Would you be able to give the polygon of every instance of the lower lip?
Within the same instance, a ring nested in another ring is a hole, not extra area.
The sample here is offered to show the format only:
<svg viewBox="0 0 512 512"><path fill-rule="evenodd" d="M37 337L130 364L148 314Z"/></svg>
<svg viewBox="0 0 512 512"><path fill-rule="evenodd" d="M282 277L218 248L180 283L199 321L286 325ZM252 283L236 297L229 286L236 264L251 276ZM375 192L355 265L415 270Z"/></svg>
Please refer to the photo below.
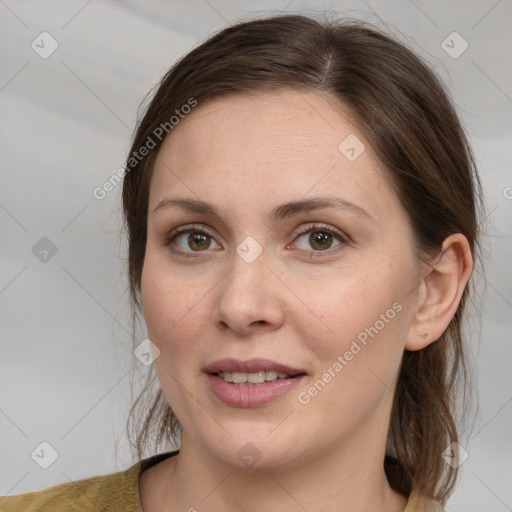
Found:
<svg viewBox="0 0 512 512"><path fill-rule="evenodd" d="M250 386L242 384L235 384L229 383L216 375L207 374L208 380L214 395L226 404L239 407L252 407L266 404L282 396L290 391L294 388L302 381L305 376L301 376L284 379L280 379Z"/></svg>

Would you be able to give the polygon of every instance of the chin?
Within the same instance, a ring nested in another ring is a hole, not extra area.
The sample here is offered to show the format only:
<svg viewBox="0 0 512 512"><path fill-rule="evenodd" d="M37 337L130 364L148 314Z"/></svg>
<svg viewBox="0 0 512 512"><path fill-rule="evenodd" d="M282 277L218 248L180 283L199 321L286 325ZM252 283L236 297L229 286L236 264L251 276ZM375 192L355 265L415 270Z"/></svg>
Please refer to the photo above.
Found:
<svg viewBox="0 0 512 512"><path fill-rule="evenodd" d="M288 433L279 437L275 435L272 440L266 433L266 437L258 436L248 428L247 434L243 435L243 429L237 431L236 437L231 437L227 434L220 440L206 440L202 443L214 458L232 468L254 470L272 470L283 469L288 466L295 465L304 453L303 443L294 441Z"/></svg>

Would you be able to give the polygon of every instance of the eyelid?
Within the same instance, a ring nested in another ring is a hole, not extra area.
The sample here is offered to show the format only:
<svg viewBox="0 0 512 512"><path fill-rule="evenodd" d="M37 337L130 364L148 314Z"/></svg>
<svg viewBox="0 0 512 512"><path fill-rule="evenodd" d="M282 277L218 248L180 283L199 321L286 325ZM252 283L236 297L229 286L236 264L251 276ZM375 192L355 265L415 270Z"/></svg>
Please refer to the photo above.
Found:
<svg viewBox="0 0 512 512"><path fill-rule="evenodd" d="M324 223L318 222L312 222L296 231L294 241L287 245L287 249L291 245L295 245L295 240L308 233L315 232L325 232L330 234L340 243L332 248L317 251L298 248L296 250L303 254L305 253L309 254L309 258L312 259L326 258L331 257L346 246L351 243L351 238L343 232L334 227Z"/></svg>
<svg viewBox="0 0 512 512"><path fill-rule="evenodd" d="M295 232L295 236L301 236L311 231L316 230L320 231L324 230L330 233L339 237L342 241L346 243L350 242L348 235L334 227L324 223L318 222L312 222L300 229Z"/></svg>
<svg viewBox="0 0 512 512"><path fill-rule="evenodd" d="M180 226L179 226L172 231L172 232L176 233L189 230L196 230L194 229L200 230L200 231L205 229L205 226L208 230L209 226L207 224L201 223L195 223L191 224L188 224Z"/></svg>
<svg viewBox="0 0 512 512"><path fill-rule="evenodd" d="M215 237L206 229L204 224L194 224L190 225L186 225L177 227L164 236L163 245L169 246L175 237L176 238L179 235L186 233L200 233L205 235L215 240ZM183 254L183 251L180 250L175 252Z"/></svg>

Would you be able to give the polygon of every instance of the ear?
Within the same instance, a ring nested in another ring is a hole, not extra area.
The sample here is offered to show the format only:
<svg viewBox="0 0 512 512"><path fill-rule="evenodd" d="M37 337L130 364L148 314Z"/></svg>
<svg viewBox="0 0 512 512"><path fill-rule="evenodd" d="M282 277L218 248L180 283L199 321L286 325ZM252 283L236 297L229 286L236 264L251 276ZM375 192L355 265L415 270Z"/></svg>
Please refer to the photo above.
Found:
<svg viewBox="0 0 512 512"><path fill-rule="evenodd" d="M473 269L473 259L468 241L464 235L459 233L448 236L444 241L440 253L433 262L430 262L424 273L418 288L416 311L412 319L405 345L406 350L415 351L424 348L441 337L447 328L456 311Z"/></svg>

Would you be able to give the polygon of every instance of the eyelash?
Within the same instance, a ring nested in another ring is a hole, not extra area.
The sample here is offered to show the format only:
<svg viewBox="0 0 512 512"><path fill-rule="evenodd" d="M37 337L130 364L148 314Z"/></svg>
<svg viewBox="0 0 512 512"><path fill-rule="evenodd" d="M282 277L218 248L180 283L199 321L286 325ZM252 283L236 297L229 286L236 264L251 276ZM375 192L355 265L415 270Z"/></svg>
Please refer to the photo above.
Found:
<svg viewBox="0 0 512 512"><path fill-rule="evenodd" d="M349 237L341 232L330 227L325 224L309 224L300 231L293 234L296 238L313 231L317 231L331 235L341 243L333 249L329 249L322 251L308 251L311 253L311 257L323 257L331 255L343 246L350 242ZM170 246L173 240L181 234L190 233L195 233L204 235L208 237L213 238L207 231L203 229L201 225L191 226L184 226L177 228L165 237L164 242L164 246ZM169 249L174 253L186 257L196 257L200 256L200 253L205 251L195 251L195 255L181 250ZM303 249L298 249L301 251L306 251Z"/></svg>

